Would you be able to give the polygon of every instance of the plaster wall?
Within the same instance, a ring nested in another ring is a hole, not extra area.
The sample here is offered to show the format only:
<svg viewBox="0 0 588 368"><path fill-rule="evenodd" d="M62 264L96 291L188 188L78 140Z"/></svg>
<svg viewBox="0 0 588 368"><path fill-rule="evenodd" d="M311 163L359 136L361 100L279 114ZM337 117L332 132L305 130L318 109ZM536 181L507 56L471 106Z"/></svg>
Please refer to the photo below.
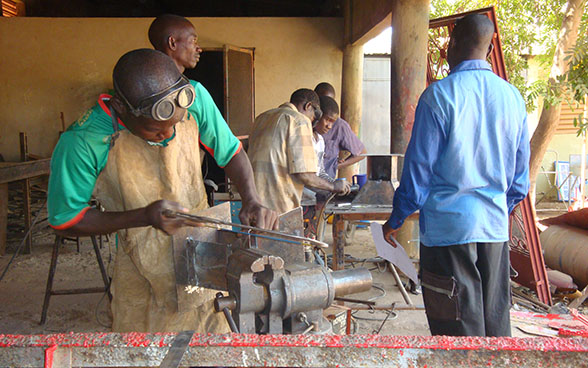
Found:
<svg viewBox="0 0 588 368"><path fill-rule="evenodd" d="M66 128L95 102L99 94L111 88L112 69L119 57L127 51L137 48L150 47L146 32L153 18L0 18L0 143L0 152L7 161L19 160L18 131L28 132L29 152L49 157L63 127L59 114L63 111ZM220 47L225 44L255 48L255 116L286 101L294 90L304 87L312 89L318 82L327 81L334 85L337 91L341 90L343 19L339 18L190 18L196 29L202 47Z"/></svg>

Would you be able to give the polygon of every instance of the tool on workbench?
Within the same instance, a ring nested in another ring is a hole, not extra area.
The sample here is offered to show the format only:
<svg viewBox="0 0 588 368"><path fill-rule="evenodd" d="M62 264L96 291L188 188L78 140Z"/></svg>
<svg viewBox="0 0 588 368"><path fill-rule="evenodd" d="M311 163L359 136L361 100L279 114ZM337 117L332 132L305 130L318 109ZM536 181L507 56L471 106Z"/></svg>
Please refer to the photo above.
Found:
<svg viewBox="0 0 588 368"><path fill-rule="evenodd" d="M327 248L328 244L317 240L295 235L288 234L283 232L265 229L253 226L224 221L213 218L203 216L193 215L187 213L168 210L163 211L164 216L172 218L181 218L185 220L188 225L197 226L207 226L220 229L220 226L231 226L252 231L254 232L242 232L226 229L225 230L254 237L267 238L265 239L282 241L311 246L317 246L323 248ZM262 235L259 233L272 235L273 237ZM215 226L208 225L210 224Z"/></svg>

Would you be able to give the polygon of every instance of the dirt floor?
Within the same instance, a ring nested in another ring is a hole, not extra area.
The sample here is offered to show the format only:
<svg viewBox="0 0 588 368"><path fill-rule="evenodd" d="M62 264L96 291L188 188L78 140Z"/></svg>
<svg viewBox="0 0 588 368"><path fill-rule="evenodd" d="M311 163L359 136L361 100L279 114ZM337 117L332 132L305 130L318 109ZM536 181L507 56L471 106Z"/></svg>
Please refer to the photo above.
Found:
<svg viewBox="0 0 588 368"><path fill-rule="evenodd" d="M15 258L4 278L0 282L0 333L17 334L42 334L64 332L83 332L110 331L109 299L103 294L90 294L70 296L52 296L46 324L42 326L39 323L54 238L51 231L45 226L34 234L33 254L21 255ZM83 238L79 254L75 242L68 241L60 249L60 255L53 287L61 289L103 286L90 238ZM361 311L353 313L355 322L352 329L355 333L368 334L379 332L386 335L430 335L423 310L403 310L392 313ZM375 288L366 293L353 295L353 298L375 300L378 305L389 305L393 302L405 304L391 273L387 270L380 269L373 263L363 264L372 270ZM356 229L351 245L345 247L345 252L357 258L370 258L376 255L369 227ZM111 272L114 262L114 238L110 236L110 241L104 243L101 253L107 267ZM4 270L19 242L15 241L9 243L8 253L0 259L0 273ZM422 306L422 295L409 294L413 305ZM527 336L517 329L513 322L513 336ZM325 230L327 243L331 241L330 227ZM555 208L554 213L561 212L560 208ZM382 323L388 315L386 322Z"/></svg>

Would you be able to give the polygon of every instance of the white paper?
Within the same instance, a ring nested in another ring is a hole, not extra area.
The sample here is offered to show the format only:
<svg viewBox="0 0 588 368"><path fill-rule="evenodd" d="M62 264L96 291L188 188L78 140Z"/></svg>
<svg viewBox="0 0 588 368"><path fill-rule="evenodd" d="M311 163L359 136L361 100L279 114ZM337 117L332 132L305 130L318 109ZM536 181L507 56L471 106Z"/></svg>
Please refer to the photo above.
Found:
<svg viewBox="0 0 588 368"><path fill-rule="evenodd" d="M379 256L390 262L399 269L414 282L418 285L418 277L417 272L411 260L408 256L403 247L394 239L393 239L396 244L396 248L391 245L383 238L382 225L376 222L371 222L370 226L372 237L376 247L377 253Z"/></svg>

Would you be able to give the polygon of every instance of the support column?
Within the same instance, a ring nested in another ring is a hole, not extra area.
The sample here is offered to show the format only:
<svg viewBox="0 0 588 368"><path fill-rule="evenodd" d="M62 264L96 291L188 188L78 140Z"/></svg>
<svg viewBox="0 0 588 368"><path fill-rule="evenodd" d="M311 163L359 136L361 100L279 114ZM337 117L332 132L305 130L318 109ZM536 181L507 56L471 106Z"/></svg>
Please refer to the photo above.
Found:
<svg viewBox="0 0 588 368"><path fill-rule="evenodd" d="M427 48L430 0L394 0L392 7L392 38L391 61L391 104L390 108L391 120L391 138L390 153L405 153L410 138L414 120L414 116L419 97L426 86Z"/></svg>
<svg viewBox="0 0 588 368"><path fill-rule="evenodd" d="M362 106L363 59L363 44L355 45L351 43L351 33L352 21L351 17L352 7L351 1L344 1L345 29L343 61L342 66L341 110L340 116L348 122L351 128L356 135L358 134L361 122ZM357 165L353 165L339 171L339 177L345 177L350 181Z"/></svg>

